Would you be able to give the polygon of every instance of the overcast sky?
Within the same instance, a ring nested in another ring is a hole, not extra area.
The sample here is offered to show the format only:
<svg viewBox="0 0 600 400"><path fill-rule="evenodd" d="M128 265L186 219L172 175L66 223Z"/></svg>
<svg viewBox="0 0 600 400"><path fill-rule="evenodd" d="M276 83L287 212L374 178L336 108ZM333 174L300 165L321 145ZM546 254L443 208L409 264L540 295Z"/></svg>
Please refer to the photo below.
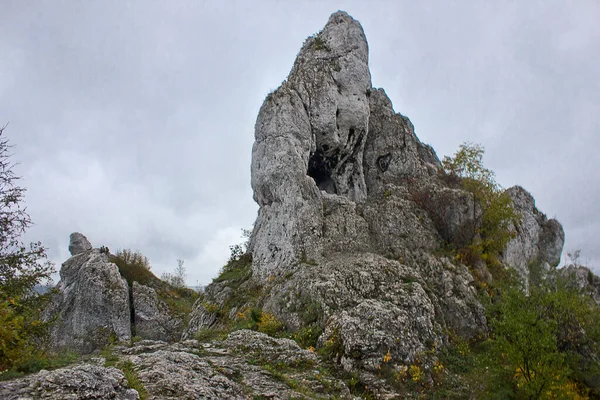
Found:
<svg viewBox="0 0 600 400"><path fill-rule="evenodd" d="M95 247L138 249L149 258L157 275L174 269L178 258L185 259L189 285L209 283L229 256L229 245L240 241L240 229L251 227L257 212L250 186L250 161L255 119L264 97L285 79L305 38L323 28L331 13L342 8L362 23L369 43L373 86L385 88L397 111L410 118L420 139L434 147L439 157L452 154L463 141L481 143L486 149L485 161L505 188L519 183L533 194L540 209L563 224L567 238L565 249L582 249L582 259L600 271L600 29L600 1L554 1L458 2L440 1L247 1L0 0L0 124L9 123L5 136L15 145L14 158L27 190L26 202L35 226L27 232L27 241L41 240L58 266L68 258L68 235L76 230L85 234Z"/></svg>

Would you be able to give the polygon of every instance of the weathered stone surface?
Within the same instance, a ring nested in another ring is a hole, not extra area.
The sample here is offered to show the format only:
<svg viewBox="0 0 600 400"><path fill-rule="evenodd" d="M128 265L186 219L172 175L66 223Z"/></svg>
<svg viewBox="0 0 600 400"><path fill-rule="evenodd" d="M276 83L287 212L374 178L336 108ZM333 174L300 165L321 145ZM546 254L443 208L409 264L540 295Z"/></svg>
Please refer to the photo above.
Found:
<svg viewBox="0 0 600 400"><path fill-rule="evenodd" d="M568 277L575 286L578 289L583 293L593 298L596 304L600 305L600 277L596 275L587 267L579 265L569 265L559 270L560 274L564 277Z"/></svg>
<svg viewBox="0 0 600 400"><path fill-rule="evenodd" d="M131 347L115 348L115 354L123 361L130 361L135 367L135 371L151 399L190 399L202 398L225 399L245 399L262 398L283 399L296 398L300 399L336 397L344 399L352 398L345 384L341 380L320 372L318 360L314 353L302 349L293 341L286 339L275 339L261 333L245 330L232 332L227 339L223 341L200 343L195 340L188 340L173 345L165 342L144 340ZM274 375L279 370L281 375Z"/></svg>
<svg viewBox="0 0 600 400"><path fill-rule="evenodd" d="M394 111L390 100L382 89L371 89L369 99L370 109L369 128L364 151L364 157L365 177L369 193L379 192L388 183L396 184L408 181L413 181L437 174L441 168L441 164L437 156L431 147L420 142L414 132L414 128L409 119Z"/></svg>
<svg viewBox="0 0 600 400"><path fill-rule="evenodd" d="M101 366L89 364L81 364L71 367L58 369L53 371L43 370L36 374L8 382L0 382L0 398L7 400L22 400L37 399L60 400L70 399L77 400L103 400L107 399L120 400L139 400L138 392L133 389L128 388L128 384L122 372L115 368L105 368Z"/></svg>
<svg viewBox="0 0 600 400"><path fill-rule="evenodd" d="M132 289L133 321L135 328L135 335L145 339L157 340L161 340L170 342L179 340L183 331L184 325L183 320L172 316L167 305L157 297L156 290L150 287L133 282Z"/></svg>
<svg viewBox="0 0 600 400"><path fill-rule="evenodd" d="M512 228L516 235L508 244L502 256L503 261L508 265L516 269L526 285L530 275L530 268L533 266L542 270L546 270L551 267L555 267L559 264L564 242L564 232L562 226L555 219L549 219L535 207L535 200L526 190L519 186L515 186L506 190L513 201L515 209L520 217L519 223Z"/></svg>
<svg viewBox="0 0 600 400"><path fill-rule="evenodd" d="M320 308L323 314L321 321L325 326L324 342L336 334L343 345L345 353L340 362L349 370L358 367L376 372L383 356L389 351L393 359L399 363L408 363L419 354L431 349L434 343L442 344L445 340L445 328L451 328L458 333L471 338L486 331L486 320L483 308L477 301L474 288L470 285L473 279L465 268L454 266L447 261L440 261L431 256L418 260L408 260L406 264L373 254L347 255L339 253L321 265L300 267L289 280L271 289L271 294L265 303L265 308L276 315L293 329L306 325L306 309Z"/></svg>
<svg viewBox="0 0 600 400"><path fill-rule="evenodd" d="M302 259L320 259L323 247L322 241L323 207L319 189L360 201L367 197L362 164L362 152L368 127L369 109L367 92L371 85L368 67L368 47L361 25L345 13L339 12L332 15L322 32L306 41L299 54L287 81L266 99L259 113L255 128L255 140L252 156L252 184L255 199L261 207L255 226L251 244L256 273L264 277L278 273Z"/></svg>
<svg viewBox="0 0 600 400"><path fill-rule="evenodd" d="M108 261L108 255L101 252L97 248L76 254L63 263L60 272L60 281L57 286L58 293L52 302L46 313L49 318L56 317L56 322L51 329L51 343L54 348L66 348L70 350L87 353L107 345L111 340L124 341L129 341L131 337L129 290L126 280L122 278L116 265Z"/></svg>
<svg viewBox="0 0 600 400"><path fill-rule="evenodd" d="M324 330L317 343L322 346L336 339L343 350L338 360L346 369L367 372L375 376L383 356L388 354L396 363L406 365L438 345L446 343L449 330L470 339L487 333L485 312L477 299L472 273L455 258L441 256L445 251L467 247L478 234L483 212L470 192L463 190L459 180L445 174L440 161L432 147L420 142L408 118L394 111L391 101L382 89L372 88L368 63L368 46L361 25L342 11L332 14L323 31L306 40L286 81L265 99L256 122L251 171L254 198L260 207L249 246L252 257L252 281L263 289L252 304L274 314L292 330L314 325ZM543 216L536 208L530 195L518 188L508 189L523 220L515 229L516 236L503 256L504 263L528 274L528 265L535 260L550 267L559 262L564 236L560 224ZM207 288L205 300L196 304L187 337L191 337L195 331L219 326L217 313L205 304L218 305L231 320L242 306L229 303L242 287L218 281ZM491 275L483 261L472 269L481 281L490 281Z"/></svg>
<svg viewBox="0 0 600 400"><path fill-rule="evenodd" d="M87 238L83 234L75 232L70 235L70 241L68 249L72 256L74 256L81 253L92 249L93 248L91 244Z"/></svg>
<svg viewBox="0 0 600 400"><path fill-rule="evenodd" d="M217 321L218 315L216 312L211 312L206 309L203 304L204 299L200 298L194 305L192 312L191 312L187 328L182 335L182 340L192 339L195 333L202 330L207 329L214 327Z"/></svg>
<svg viewBox="0 0 600 400"><path fill-rule="evenodd" d="M263 333L247 330L240 330L231 333L223 343L223 345L233 350L249 355L253 354L260 357L267 362L272 363L282 363L289 366L296 366L300 364L316 364L318 360L314 353L300 348L296 342L292 340L283 338L273 338Z"/></svg>

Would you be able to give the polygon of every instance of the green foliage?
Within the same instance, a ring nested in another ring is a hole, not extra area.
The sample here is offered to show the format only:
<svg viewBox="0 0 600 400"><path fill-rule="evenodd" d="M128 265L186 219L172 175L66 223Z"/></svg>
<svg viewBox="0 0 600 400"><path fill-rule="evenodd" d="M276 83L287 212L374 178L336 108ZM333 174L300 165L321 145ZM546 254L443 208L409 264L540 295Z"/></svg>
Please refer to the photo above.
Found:
<svg viewBox="0 0 600 400"><path fill-rule="evenodd" d="M334 361L336 363L340 362L341 358L344 354L344 348L343 341L341 335L339 331L339 327L335 327L333 331L325 342L323 346L318 350L318 354L326 360L330 361Z"/></svg>
<svg viewBox="0 0 600 400"><path fill-rule="evenodd" d="M495 180L493 171L483 167L483 160L484 148L479 144L463 143L453 157L444 157L443 164L445 172L459 181L462 188L472 194L474 203L481 211L473 228L471 244L459 250L458 255L460 260L470 265L474 265L479 261L483 261L492 266L499 264L498 258L514 235L510 229L511 225L517 223L519 219L509 196Z"/></svg>
<svg viewBox="0 0 600 400"><path fill-rule="evenodd" d="M541 399L580 399L600 396L599 332L600 310L591 299L570 288L567 283L555 276L537 285L531 285L527 293L512 282L500 284L491 292L491 301L487 307L490 333L489 337L470 342L458 336L450 335L450 345L441 350L440 358L449 373L437 380L433 390L437 398Z"/></svg>
<svg viewBox="0 0 600 400"><path fill-rule="evenodd" d="M43 369L50 370L64 367L78 361L80 357L79 355L73 352L66 352L54 353L35 351L31 351L28 356L24 357L21 362L18 363L18 366L0 373L0 381L13 379L24 375L37 372Z"/></svg>
<svg viewBox="0 0 600 400"><path fill-rule="evenodd" d="M490 309L490 324L492 328L492 350L499 356L505 377L512 373L511 381L517 398L547 398L551 395L557 398L572 398L576 394L581 392L580 387L585 379L599 374L598 353L600 340L593 329L597 324L598 307L591 303L590 299L569 288L560 280L555 286L545 285L530 287L527 294L513 286L503 290Z"/></svg>
<svg viewBox="0 0 600 400"><path fill-rule="evenodd" d="M248 280L252 274L251 265L252 261L252 257L250 253L247 253L230 259L228 263L223 267L219 275L213 279L213 282L222 282L227 281L231 285L238 285Z"/></svg>
<svg viewBox="0 0 600 400"><path fill-rule="evenodd" d="M49 280L54 269L53 264L47 261L45 248L39 243L31 243L28 247L23 243L22 236L32 223L30 217L26 212L23 202L26 189L17 185L20 178L13 171L14 164L10 161L10 146L7 139L3 138L4 128L0 128L0 372L10 369L18 368L29 359L43 356L43 343L49 323L42 321L40 312L52 295L52 291L43 295L34 292L35 286Z"/></svg>
<svg viewBox="0 0 600 400"><path fill-rule="evenodd" d="M314 36L313 47L314 49L320 51L318 50L330 51L329 47L327 46L326 41L319 36L319 34L318 34Z"/></svg>
<svg viewBox="0 0 600 400"><path fill-rule="evenodd" d="M279 320L271 313L262 312L259 320L257 324L257 330L270 336L275 336L279 333L284 329L285 325Z"/></svg>

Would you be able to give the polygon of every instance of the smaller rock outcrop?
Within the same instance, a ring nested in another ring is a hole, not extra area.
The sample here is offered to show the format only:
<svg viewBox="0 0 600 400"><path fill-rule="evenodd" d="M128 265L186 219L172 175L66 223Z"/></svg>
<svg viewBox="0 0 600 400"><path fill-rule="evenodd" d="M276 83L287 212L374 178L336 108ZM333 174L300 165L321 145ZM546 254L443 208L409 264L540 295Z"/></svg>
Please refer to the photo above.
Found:
<svg viewBox="0 0 600 400"><path fill-rule="evenodd" d="M129 290L126 280L120 275L118 267L109 261L108 255L97 249L93 249L85 236L75 232L71 237L69 248L73 256L62 264L60 272L60 281L57 286L58 292L46 313L48 319L55 318L50 335L53 348L64 348L83 353L88 353L113 341L130 341L131 334Z"/></svg>
<svg viewBox="0 0 600 400"><path fill-rule="evenodd" d="M132 285L133 323L135 327L135 335L145 339L166 341L171 342L179 340L184 325L182 320L171 315L168 305L159 299L156 290L148 286L142 285L134 281Z"/></svg>
<svg viewBox="0 0 600 400"><path fill-rule="evenodd" d="M538 268L541 272L546 271L551 267L555 267L559 264L564 243L565 235L561 224L554 219L548 219L545 214L539 211L535 205L535 201L532 195L520 186L515 186L506 190L512 200L515 210L520 218L519 222L511 227L516 236L508 244L502 256L502 261L507 265L513 268L518 272L524 283L527 287L530 278L532 268Z"/></svg>
<svg viewBox="0 0 600 400"><path fill-rule="evenodd" d="M600 277L596 275L587 267L579 265L569 265L559 270L559 271L562 276L568 278L573 285L584 294L588 295L600 306Z"/></svg>

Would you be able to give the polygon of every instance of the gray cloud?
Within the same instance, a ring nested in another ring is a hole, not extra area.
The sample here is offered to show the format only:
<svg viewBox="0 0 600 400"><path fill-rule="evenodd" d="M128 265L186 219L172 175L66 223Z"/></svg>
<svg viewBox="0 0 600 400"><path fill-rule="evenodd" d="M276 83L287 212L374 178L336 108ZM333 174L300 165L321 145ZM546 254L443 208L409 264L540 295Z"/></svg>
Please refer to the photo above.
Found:
<svg viewBox="0 0 600 400"><path fill-rule="evenodd" d="M15 157L27 188L27 206L36 224L27 235L28 240L42 240L58 264L66 258L69 232L84 232L96 246L138 249L149 257L157 274L174 268L176 258L185 258L190 282L208 283L228 257L228 245L239 240L240 229L252 225L258 209L252 200L249 170L254 121L264 96L284 80L305 37L321 29L332 11L343 8L363 23L370 46L370 60L374 86L384 87L398 111L410 117L420 138L434 146L440 156L453 153L461 142L472 141L486 146L486 162L504 186L520 184L532 192L541 210L563 222L567 236L566 249L581 248L583 256L598 270L600 255L600 211L595 206L600 199L600 159L595 152L599 141L600 90L599 5L594 1L572 3L474 2L298 2L102 1L7 1L0 16L0 121L11 121L6 133L16 146Z"/></svg>

